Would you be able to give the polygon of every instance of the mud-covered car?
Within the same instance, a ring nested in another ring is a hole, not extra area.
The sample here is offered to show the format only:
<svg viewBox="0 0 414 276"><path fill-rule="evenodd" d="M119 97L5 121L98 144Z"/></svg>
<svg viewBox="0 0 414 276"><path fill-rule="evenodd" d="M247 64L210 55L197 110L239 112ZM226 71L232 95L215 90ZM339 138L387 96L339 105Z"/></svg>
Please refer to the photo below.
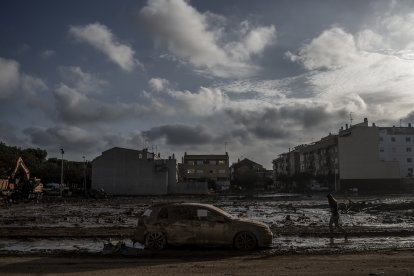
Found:
<svg viewBox="0 0 414 276"><path fill-rule="evenodd" d="M252 250L259 247L268 247L272 242L273 234L268 226L261 222L245 219L235 218L224 211L212 205L207 204L189 203L172 203L155 205L145 211L138 220L137 227L132 241L144 244L146 248L153 250L162 249L168 245L189 245L212 246L233 246L239 250Z"/></svg>

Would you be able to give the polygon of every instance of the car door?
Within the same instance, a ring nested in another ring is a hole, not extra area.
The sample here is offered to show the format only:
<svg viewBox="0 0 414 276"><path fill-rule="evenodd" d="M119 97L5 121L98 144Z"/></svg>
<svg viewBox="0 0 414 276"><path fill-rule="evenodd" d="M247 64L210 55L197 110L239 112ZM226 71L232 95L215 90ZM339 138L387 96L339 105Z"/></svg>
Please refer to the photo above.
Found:
<svg viewBox="0 0 414 276"><path fill-rule="evenodd" d="M196 239L193 227L193 222L194 214L191 209L184 206L170 206L170 207L160 211L160 223L167 235L167 242L171 244L181 245L182 244L194 244Z"/></svg>
<svg viewBox="0 0 414 276"><path fill-rule="evenodd" d="M209 245L224 245L231 244L232 240L230 228L230 224L229 219L217 212L208 208L202 207L196 207L196 215L197 219L194 223L194 230L197 241L198 244Z"/></svg>

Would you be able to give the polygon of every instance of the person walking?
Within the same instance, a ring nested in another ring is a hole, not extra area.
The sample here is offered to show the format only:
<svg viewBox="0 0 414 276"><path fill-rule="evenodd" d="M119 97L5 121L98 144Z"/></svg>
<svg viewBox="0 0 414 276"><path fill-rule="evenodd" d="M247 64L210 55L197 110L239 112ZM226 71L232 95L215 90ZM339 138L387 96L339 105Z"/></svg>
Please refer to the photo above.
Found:
<svg viewBox="0 0 414 276"><path fill-rule="evenodd" d="M348 239L346 230L342 227L338 210L338 204L334 197L333 198L332 194L328 194L327 197L330 209L331 209L331 215L329 223L330 235L330 242L332 245L334 241L333 238L333 225L341 231L344 235L345 242L348 242Z"/></svg>

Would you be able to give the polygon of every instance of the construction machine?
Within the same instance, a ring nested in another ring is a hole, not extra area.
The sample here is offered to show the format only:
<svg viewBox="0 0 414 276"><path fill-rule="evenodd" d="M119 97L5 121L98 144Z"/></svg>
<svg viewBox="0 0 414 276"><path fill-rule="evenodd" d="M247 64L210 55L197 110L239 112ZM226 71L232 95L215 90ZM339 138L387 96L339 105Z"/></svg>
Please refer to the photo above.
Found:
<svg viewBox="0 0 414 276"><path fill-rule="evenodd" d="M43 185L40 179L36 178L30 178L30 171L25 164L22 158L20 157L16 160L16 165L12 173L8 179L0 179L0 191L3 196L14 198L33 198L38 199L42 197L43 191ZM17 178L15 177L20 167L23 171L24 175L23 179Z"/></svg>

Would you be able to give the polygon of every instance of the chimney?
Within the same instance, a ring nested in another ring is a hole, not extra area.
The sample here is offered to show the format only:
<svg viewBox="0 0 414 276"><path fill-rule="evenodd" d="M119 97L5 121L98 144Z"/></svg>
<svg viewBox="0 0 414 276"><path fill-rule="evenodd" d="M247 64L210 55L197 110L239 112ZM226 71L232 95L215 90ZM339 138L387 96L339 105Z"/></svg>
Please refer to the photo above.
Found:
<svg viewBox="0 0 414 276"><path fill-rule="evenodd" d="M346 124L346 129L348 129L348 124Z"/></svg>
<svg viewBox="0 0 414 276"><path fill-rule="evenodd" d="M172 159L175 159L175 154L173 152L172 157Z"/></svg>
<svg viewBox="0 0 414 276"><path fill-rule="evenodd" d="M290 151L290 147L288 151L289 153Z"/></svg>
<svg viewBox="0 0 414 276"><path fill-rule="evenodd" d="M366 118L364 118L364 123L368 123L368 119Z"/></svg>
<svg viewBox="0 0 414 276"><path fill-rule="evenodd" d="M376 127L376 124L374 123L372 123L372 127Z"/></svg>
<svg viewBox="0 0 414 276"><path fill-rule="evenodd" d="M408 127L411 127L411 123L408 123Z"/></svg>

